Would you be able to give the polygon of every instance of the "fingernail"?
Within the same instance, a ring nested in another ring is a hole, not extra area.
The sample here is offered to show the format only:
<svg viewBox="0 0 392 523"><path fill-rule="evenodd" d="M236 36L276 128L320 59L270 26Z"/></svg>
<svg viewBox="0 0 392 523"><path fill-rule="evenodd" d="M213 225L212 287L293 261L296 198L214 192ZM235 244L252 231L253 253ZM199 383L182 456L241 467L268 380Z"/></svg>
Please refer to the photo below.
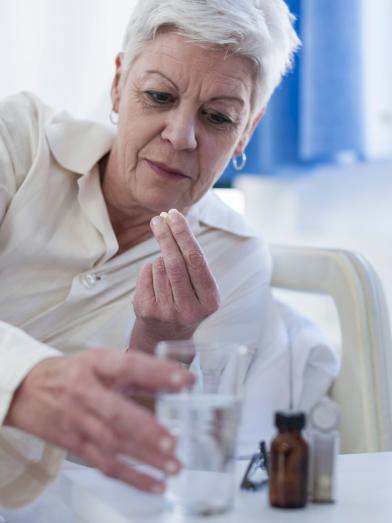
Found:
<svg viewBox="0 0 392 523"><path fill-rule="evenodd" d="M159 447L162 452L167 453L172 450L174 446L173 442L169 437L165 436L159 441Z"/></svg>
<svg viewBox="0 0 392 523"><path fill-rule="evenodd" d="M159 216L155 216L151 221L152 226L155 227L159 227L163 222L161 217Z"/></svg>
<svg viewBox="0 0 392 523"><path fill-rule="evenodd" d="M164 219L165 221L168 217L168 213L166 212L161 212L160 215L160 217Z"/></svg>
<svg viewBox="0 0 392 523"><path fill-rule="evenodd" d="M179 468L178 464L174 461L167 461L165 464L165 469L166 473L171 474L171 475L177 473L179 469Z"/></svg>
<svg viewBox="0 0 392 523"><path fill-rule="evenodd" d="M165 487L162 485L154 485L150 490L151 493L158 495L163 493Z"/></svg>
<svg viewBox="0 0 392 523"><path fill-rule="evenodd" d="M168 219L170 222L174 222L178 221L179 215L179 211L178 213L177 209L170 209L167 214L168 218Z"/></svg>
<svg viewBox="0 0 392 523"><path fill-rule="evenodd" d="M180 384L183 380L183 377L181 372L175 371L170 376L170 378L169 378L172 385L176 385Z"/></svg>

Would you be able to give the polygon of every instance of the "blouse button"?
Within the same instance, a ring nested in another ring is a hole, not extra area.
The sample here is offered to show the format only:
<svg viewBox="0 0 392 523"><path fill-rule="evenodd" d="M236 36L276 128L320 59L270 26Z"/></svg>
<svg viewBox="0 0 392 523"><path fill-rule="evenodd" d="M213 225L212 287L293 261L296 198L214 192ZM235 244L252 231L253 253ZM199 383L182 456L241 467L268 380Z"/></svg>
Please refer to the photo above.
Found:
<svg viewBox="0 0 392 523"><path fill-rule="evenodd" d="M80 281L82 284L86 289L92 289L95 285L98 279L99 279L95 274L91 273L85 273L80 276Z"/></svg>

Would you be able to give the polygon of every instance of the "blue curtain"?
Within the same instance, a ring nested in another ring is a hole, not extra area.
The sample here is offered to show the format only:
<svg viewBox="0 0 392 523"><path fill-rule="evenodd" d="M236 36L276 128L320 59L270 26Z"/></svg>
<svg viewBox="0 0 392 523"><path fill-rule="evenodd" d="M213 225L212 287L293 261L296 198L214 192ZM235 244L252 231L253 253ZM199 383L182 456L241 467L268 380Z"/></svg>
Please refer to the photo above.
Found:
<svg viewBox="0 0 392 523"><path fill-rule="evenodd" d="M288 169L301 172L308 166L320 162L335 162L348 154L352 157L360 159L364 157L363 98L362 87L361 24L362 0L287 0L288 7L297 17L296 28L304 45L296 57L294 68L285 78L271 99L265 116L259 125L247 149L248 160L244 172L251 174L277 174ZM220 185L228 185L236 173L230 164L220 180Z"/></svg>

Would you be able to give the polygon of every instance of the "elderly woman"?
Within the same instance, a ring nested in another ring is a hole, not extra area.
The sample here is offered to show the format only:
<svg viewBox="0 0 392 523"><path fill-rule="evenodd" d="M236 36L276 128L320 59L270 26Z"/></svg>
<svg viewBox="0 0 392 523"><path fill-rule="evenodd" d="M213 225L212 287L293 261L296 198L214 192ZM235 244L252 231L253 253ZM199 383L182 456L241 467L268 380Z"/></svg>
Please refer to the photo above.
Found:
<svg viewBox="0 0 392 523"><path fill-rule="evenodd" d="M0 106L0 319L0 422L0 502L12 507L31 501L57 473L67 450L108 474L147 491L162 492L163 483L133 469L118 457L126 454L174 475L181 467L174 455L174 440L150 413L128 398L128 392L165 387L177 390L193 380L187 372L149 356L159 339L237 340L249 345L255 355L246 380L260 383L260 403L268 412L287 403L287 386L278 378L287 361L287 335L279 310L269 294L270 264L266 247L243 220L209 192L231 158L238 169L246 163L245 148L275 88L288 67L298 42L288 9L282 0L140 0L131 18L124 41L124 52L118 55L112 89L113 116L118 114L116 134L95 123L73 120L69 115L51 110L29 93L5 99Z"/></svg>

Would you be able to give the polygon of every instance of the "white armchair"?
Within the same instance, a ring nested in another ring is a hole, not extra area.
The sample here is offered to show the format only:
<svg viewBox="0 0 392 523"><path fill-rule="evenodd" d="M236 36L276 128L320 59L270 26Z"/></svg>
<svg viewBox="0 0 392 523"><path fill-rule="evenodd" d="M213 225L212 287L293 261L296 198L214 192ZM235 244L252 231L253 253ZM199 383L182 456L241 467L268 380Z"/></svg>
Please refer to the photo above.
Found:
<svg viewBox="0 0 392 523"><path fill-rule="evenodd" d="M332 388L331 395L340 405L342 414L341 427L341 452L368 452L392 450L392 350L390 326L383 290L377 275L371 265L361 256L344 250L272 245L273 266L272 287L303 292L330 295L334 301L339 316L342 344L342 365L340 374Z"/></svg>

